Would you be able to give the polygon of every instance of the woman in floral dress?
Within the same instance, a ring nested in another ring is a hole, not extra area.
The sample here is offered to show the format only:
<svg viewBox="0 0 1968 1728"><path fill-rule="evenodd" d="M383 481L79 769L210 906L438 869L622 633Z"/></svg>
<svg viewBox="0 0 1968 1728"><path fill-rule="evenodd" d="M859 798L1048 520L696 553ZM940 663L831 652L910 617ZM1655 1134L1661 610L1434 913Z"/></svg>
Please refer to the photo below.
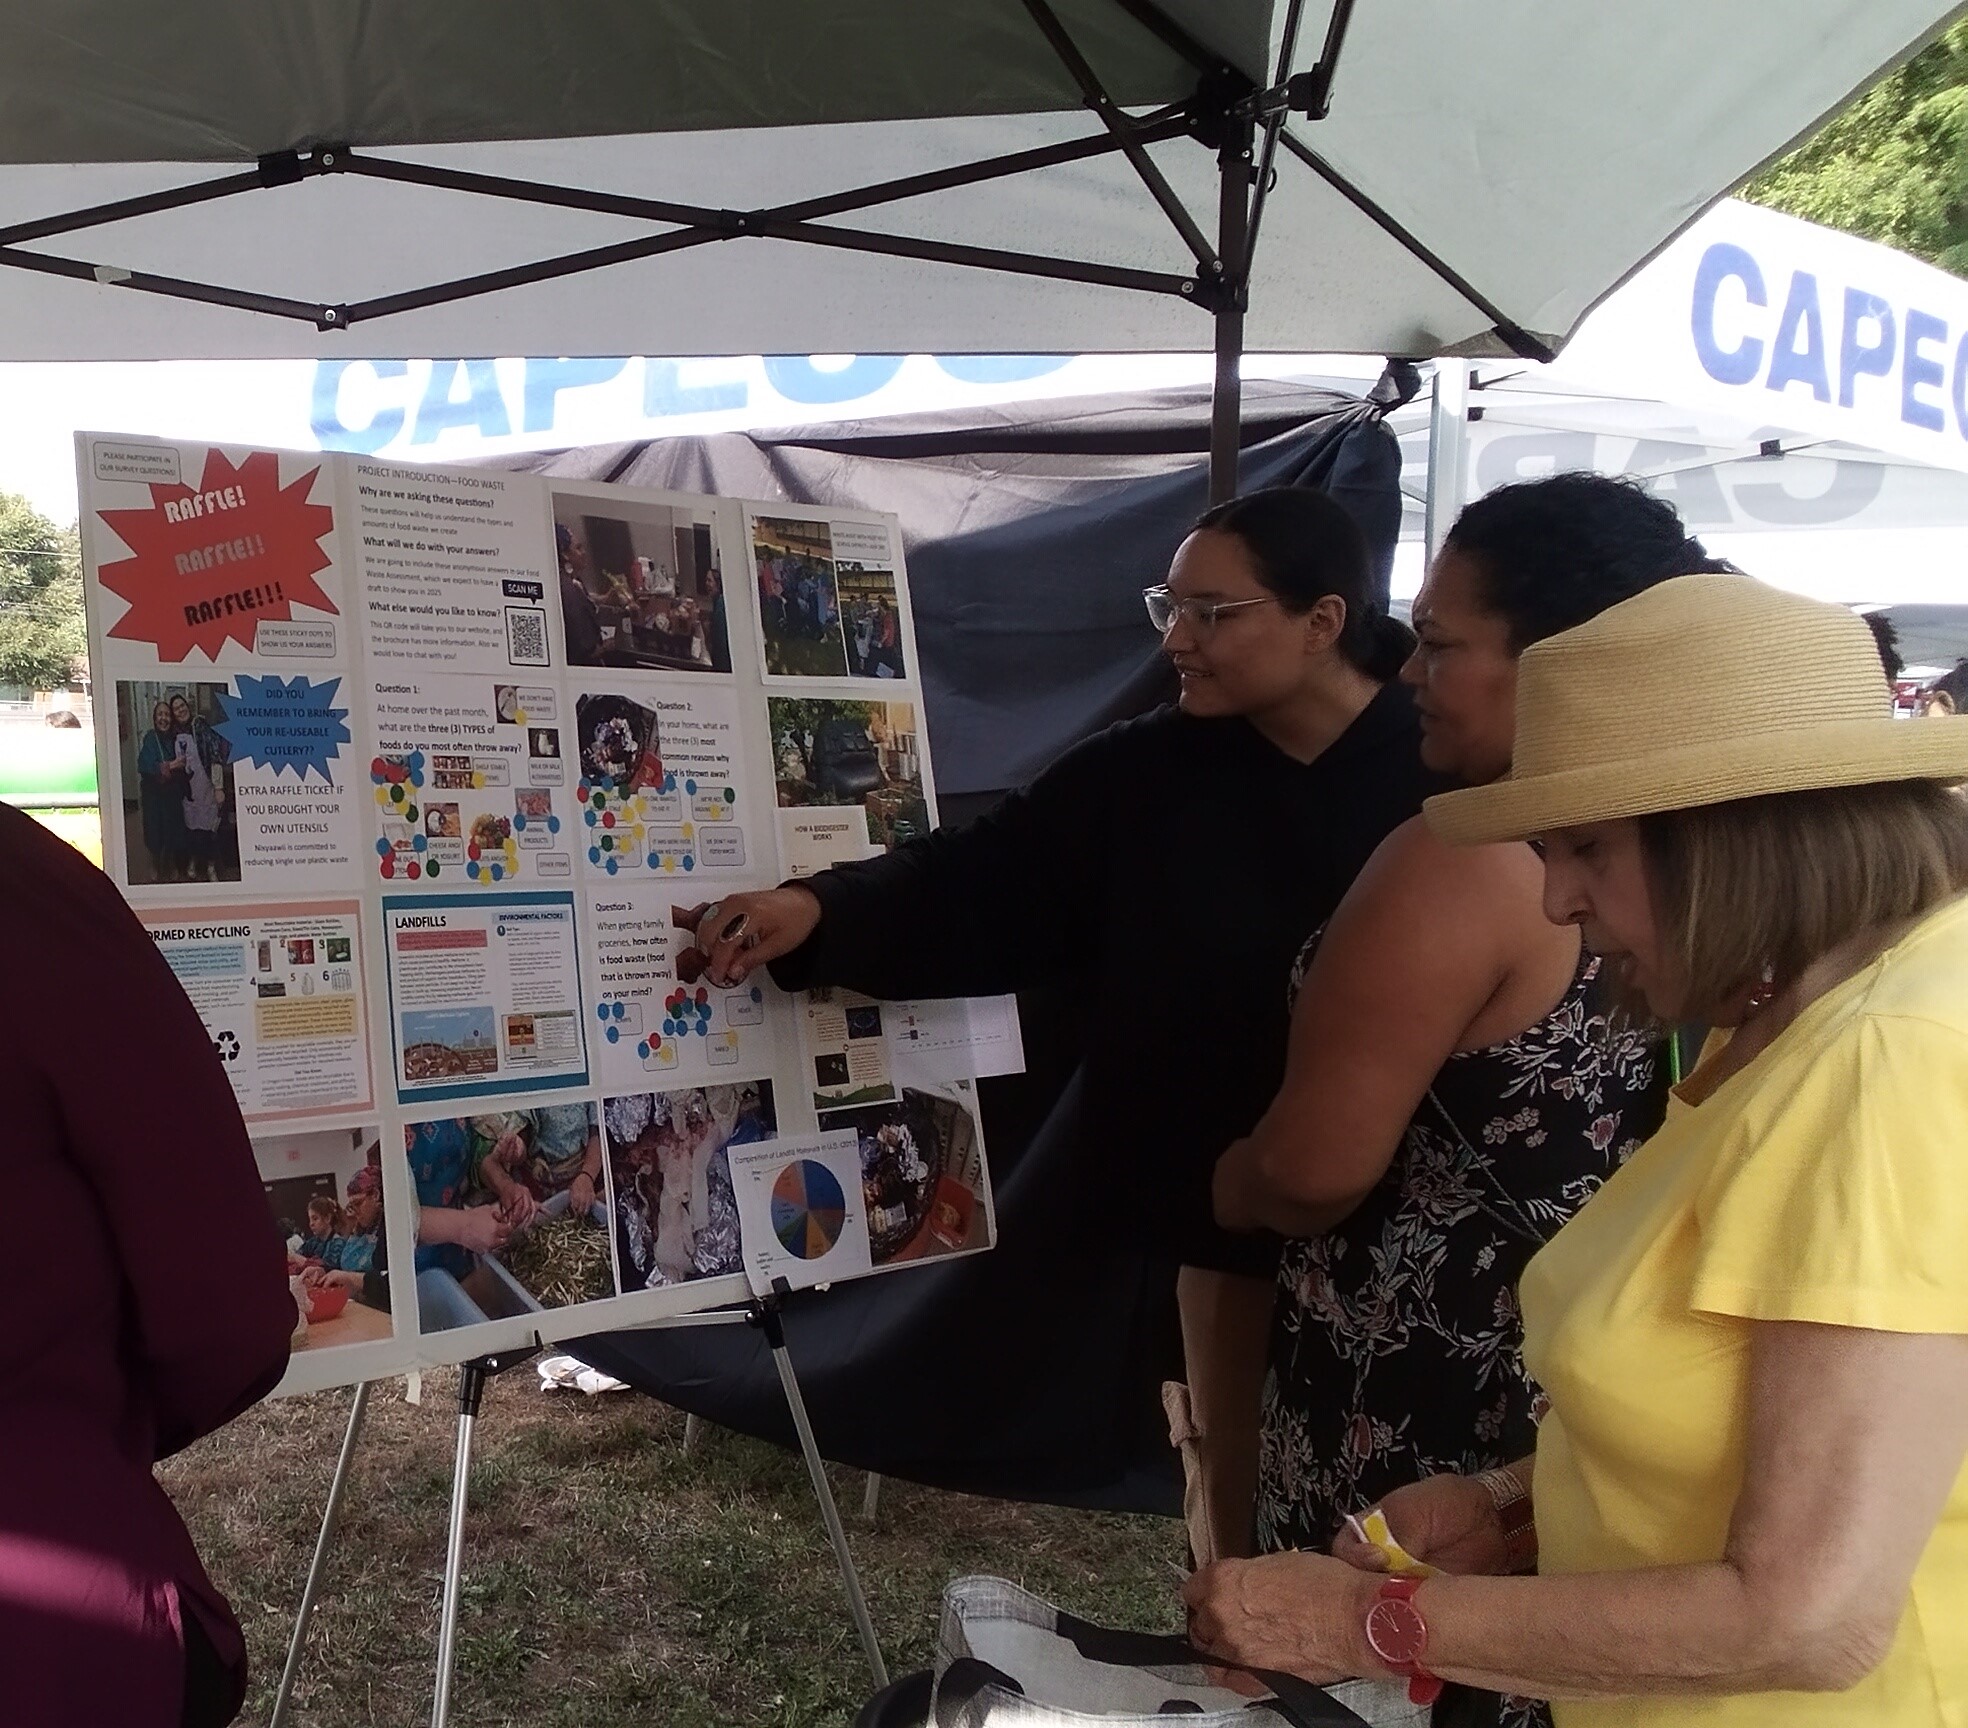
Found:
<svg viewBox="0 0 1968 1728"><path fill-rule="evenodd" d="M1575 928L1552 925L1542 914L1542 868L1528 846L1451 849L1415 819L1391 833L1299 961L1286 1082L1256 1131L1224 1154L1213 1187L1218 1223L1285 1234L1266 1377L1254 1525L1258 1549L1329 1548L1345 1520L1397 1487L1443 1470L1479 1475L1531 1450L1540 1396L1524 1370L1515 1284L1526 1261L1660 1123L1667 1079L1650 1035L1607 1000ZM1656 582L1716 566L1667 505L1620 481L1569 473L1493 492L1459 517L1413 608L1419 645L1402 676L1417 690L1426 765L1471 784L1499 777L1510 765L1517 654ZM1436 1708L1438 1725L1537 1720L1530 1702L1455 1691Z"/></svg>

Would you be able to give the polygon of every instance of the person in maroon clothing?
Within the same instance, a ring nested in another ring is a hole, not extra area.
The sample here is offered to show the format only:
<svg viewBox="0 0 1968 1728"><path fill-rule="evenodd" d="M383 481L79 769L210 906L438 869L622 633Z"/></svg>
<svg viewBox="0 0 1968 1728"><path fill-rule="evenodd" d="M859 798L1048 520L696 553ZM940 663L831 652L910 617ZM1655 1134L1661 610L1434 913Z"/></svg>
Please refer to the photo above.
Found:
<svg viewBox="0 0 1968 1728"><path fill-rule="evenodd" d="M263 1397L283 1373L295 1318L283 1253L231 1087L200 1020L149 936L102 873L31 819L0 804L0 992L8 1028L0 1043L0 1098L7 1100L9 1238L0 1309L0 1717L13 1728L214 1728L233 1719L243 1701L246 1663L241 1631L151 1468Z"/></svg>

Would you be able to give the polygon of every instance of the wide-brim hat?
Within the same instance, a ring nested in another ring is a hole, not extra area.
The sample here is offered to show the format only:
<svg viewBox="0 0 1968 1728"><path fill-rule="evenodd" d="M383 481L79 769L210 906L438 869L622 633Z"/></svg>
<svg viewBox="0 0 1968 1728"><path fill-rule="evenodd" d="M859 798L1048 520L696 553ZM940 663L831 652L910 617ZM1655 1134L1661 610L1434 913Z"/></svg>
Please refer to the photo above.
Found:
<svg viewBox="0 0 1968 1728"><path fill-rule="evenodd" d="M1518 661L1515 744L1510 775L1497 782L1427 799L1425 817L1436 834L1456 845L1513 840L1585 823L1703 806L1757 796L1906 780L1968 780L1968 719L1896 719L1876 645L1865 621L1845 607L1802 598L1743 575L1701 574L1665 581L1577 626L1528 647Z"/></svg>

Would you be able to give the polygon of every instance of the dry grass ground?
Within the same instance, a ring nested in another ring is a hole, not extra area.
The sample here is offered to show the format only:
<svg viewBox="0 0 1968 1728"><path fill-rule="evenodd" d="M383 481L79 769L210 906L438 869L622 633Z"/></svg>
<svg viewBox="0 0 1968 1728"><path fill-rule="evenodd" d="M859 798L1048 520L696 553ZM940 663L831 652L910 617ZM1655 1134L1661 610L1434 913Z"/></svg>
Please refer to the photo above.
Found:
<svg viewBox="0 0 1968 1728"><path fill-rule="evenodd" d="M454 1722L460 1728L719 1728L740 1723L805 1728L848 1722L871 1688L803 1466L797 1456L714 1429L686 1456L682 1415L636 1395L540 1394L530 1367L491 1382L476 1433ZM421 1407L403 1403L401 1381L376 1387L291 1719L310 1728L428 1721L455 1430L456 1374L426 1375ZM833 1477L887 1660L896 1674L928 1663L941 1584L959 1572L999 1572L1089 1616L1143 1628L1172 1628L1181 1530L1169 1521L1010 1505L886 1482L876 1525L858 1520L864 1476L844 1469ZM246 1629L255 1673L245 1721L266 1722L347 1413L347 1393L271 1402L169 1464L162 1474Z"/></svg>

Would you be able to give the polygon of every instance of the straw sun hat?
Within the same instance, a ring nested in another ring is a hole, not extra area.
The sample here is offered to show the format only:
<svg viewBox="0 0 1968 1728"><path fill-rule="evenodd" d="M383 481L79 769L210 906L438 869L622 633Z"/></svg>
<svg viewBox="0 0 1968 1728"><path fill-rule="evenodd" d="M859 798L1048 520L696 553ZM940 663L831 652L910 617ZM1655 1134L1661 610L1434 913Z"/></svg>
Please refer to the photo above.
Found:
<svg viewBox="0 0 1968 1728"><path fill-rule="evenodd" d="M1432 830L1454 844L1512 840L1583 823L1676 810L1762 795L1902 780L1968 780L1968 721L1896 720L1873 638L1864 621L1845 607L1800 598L1742 575L1706 574L1670 579L1524 651L1519 661L1513 767L1505 780L1431 797L1424 808Z"/></svg>

